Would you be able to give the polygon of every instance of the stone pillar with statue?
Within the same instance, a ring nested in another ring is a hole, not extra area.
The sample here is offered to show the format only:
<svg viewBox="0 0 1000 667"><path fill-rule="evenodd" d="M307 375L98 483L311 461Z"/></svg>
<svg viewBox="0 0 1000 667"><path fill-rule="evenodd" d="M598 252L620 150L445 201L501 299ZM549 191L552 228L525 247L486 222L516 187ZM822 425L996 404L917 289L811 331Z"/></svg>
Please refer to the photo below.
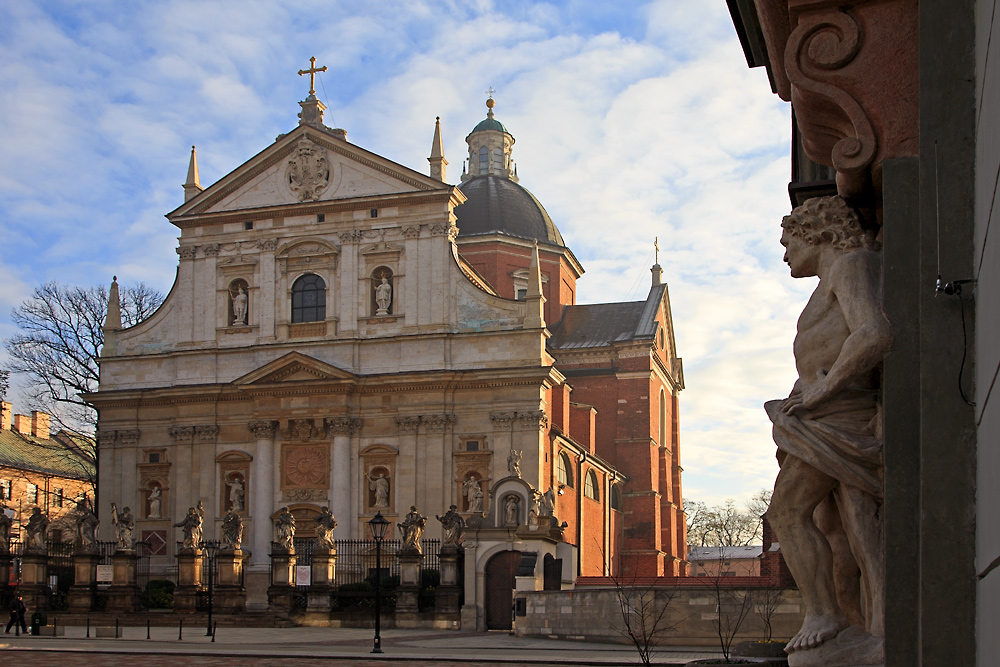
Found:
<svg viewBox="0 0 1000 667"><path fill-rule="evenodd" d="M107 611L128 613L138 608L140 590L136 584L137 566L137 558L134 547L134 518L129 507L125 507L119 512L115 503L112 503L111 517L117 540L116 550L112 556L112 584L108 591Z"/></svg>
<svg viewBox="0 0 1000 667"><path fill-rule="evenodd" d="M26 526L27 536L27 543L21 557L21 582L19 591L27 608L42 611L48 609L50 594L47 577L48 554L45 539L49 522L48 518L39 507L34 507Z"/></svg>
<svg viewBox="0 0 1000 667"><path fill-rule="evenodd" d="M178 558L178 581L174 593L174 611L185 613L196 612L198 605L198 595L202 585L203 556L201 546L203 539L202 529L204 513L203 503L199 500L198 505L189 509L183 520L173 525L183 530L183 541L179 543Z"/></svg>
<svg viewBox="0 0 1000 667"><path fill-rule="evenodd" d="M401 536L401 546L398 552L398 557L400 565L400 583L396 590L396 613L415 613L419 611L419 594L421 586L421 574L423 559L421 540L427 519L420 514L415 506L411 506L410 510L398 526Z"/></svg>
<svg viewBox="0 0 1000 667"><path fill-rule="evenodd" d="M319 515L315 518L316 526L317 542L312 554L311 571L311 580L308 592L308 602L307 607L309 611L324 612L329 612L332 607L332 600L336 579L336 563L337 559L336 546L334 539L334 530L338 524L328 507L324 506Z"/></svg>
<svg viewBox="0 0 1000 667"><path fill-rule="evenodd" d="M460 609L461 597L461 589L459 565L464 539L465 520L458 512L458 507L452 504L445 515L435 517L441 522L443 535L440 554L440 582L435 591L435 607L437 612L444 613L458 613Z"/></svg>
<svg viewBox="0 0 1000 667"><path fill-rule="evenodd" d="M215 558L218 569L218 578L214 586L214 605L217 610L227 613L240 613L245 611L247 595L243 577L243 568L246 557L242 548L244 528L242 517L232 506L223 520L222 529L222 544Z"/></svg>
<svg viewBox="0 0 1000 667"><path fill-rule="evenodd" d="M268 610L290 610L293 605L295 590L295 567L297 559L294 546L295 520L288 507L283 507L274 520L274 530L275 538L271 545L271 581L268 591Z"/></svg>

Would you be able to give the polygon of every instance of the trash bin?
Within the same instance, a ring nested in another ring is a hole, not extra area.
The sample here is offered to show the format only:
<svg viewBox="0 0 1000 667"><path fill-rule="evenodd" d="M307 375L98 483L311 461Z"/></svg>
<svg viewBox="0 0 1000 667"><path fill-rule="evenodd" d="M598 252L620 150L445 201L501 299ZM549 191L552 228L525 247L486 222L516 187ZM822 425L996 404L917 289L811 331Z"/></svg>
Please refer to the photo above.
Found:
<svg viewBox="0 0 1000 667"><path fill-rule="evenodd" d="M40 635L40 627L47 625L47 614L37 611L31 615L31 626L30 631L31 635Z"/></svg>

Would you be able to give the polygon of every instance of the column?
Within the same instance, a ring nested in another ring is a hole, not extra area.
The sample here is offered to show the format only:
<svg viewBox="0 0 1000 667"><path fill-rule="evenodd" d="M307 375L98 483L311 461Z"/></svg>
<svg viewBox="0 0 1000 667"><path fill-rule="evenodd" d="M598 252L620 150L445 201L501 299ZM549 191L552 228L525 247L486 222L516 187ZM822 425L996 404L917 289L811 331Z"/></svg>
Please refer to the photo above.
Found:
<svg viewBox="0 0 1000 667"><path fill-rule="evenodd" d="M277 456L274 440L277 424L275 420L253 420L247 424L252 436L257 439L257 455L252 475L254 488L250 500L250 508L253 519L251 541L253 555L251 565L254 569L265 569L269 564L268 557L272 535L272 523L270 519L274 502L275 477L278 473L280 462L273 462L272 458Z"/></svg>
<svg viewBox="0 0 1000 667"><path fill-rule="evenodd" d="M357 513L351 511L351 498L357 482L352 472L355 467L351 449L351 437L360 430L362 423L360 418L344 416L326 417L324 421L328 434L332 439L332 470L334 474L331 478L331 512L338 517L352 517L349 526L355 525Z"/></svg>

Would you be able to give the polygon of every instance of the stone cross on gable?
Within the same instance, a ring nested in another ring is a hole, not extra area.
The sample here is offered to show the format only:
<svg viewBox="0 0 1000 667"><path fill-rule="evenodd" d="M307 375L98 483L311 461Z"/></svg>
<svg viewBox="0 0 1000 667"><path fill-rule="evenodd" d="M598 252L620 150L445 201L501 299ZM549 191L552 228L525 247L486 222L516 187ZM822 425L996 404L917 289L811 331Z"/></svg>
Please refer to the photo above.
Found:
<svg viewBox="0 0 1000 667"><path fill-rule="evenodd" d="M318 72L324 72L328 70L327 66L323 66L319 68L315 67L316 60L315 56L310 58L311 68L304 70L299 70L298 73L301 76L305 74L310 74L310 86L309 95L315 95L315 74Z"/></svg>

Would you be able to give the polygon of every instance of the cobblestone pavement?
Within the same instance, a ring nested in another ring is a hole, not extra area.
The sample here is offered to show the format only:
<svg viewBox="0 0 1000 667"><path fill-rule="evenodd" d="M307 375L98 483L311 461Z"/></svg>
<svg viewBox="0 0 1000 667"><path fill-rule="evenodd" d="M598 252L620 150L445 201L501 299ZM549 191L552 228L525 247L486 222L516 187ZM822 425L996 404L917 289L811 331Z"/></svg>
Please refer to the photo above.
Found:
<svg viewBox="0 0 1000 667"><path fill-rule="evenodd" d="M334 657L328 658L240 658L216 655L201 656L170 654L153 654L133 653L128 656L129 662L147 667L331 667L400 667L401 660L388 661L376 659ZM2 652L0 656L10 657L9 664L19 667L104 667L115 660L116 654L98 653L77 653L33 651ZM493 663L476 661L480 667L535 667L559 664L559 667L565 667L565 663ZM442 659L426 660L403 659L409 667L432 667L443 664Z"/></svg>

